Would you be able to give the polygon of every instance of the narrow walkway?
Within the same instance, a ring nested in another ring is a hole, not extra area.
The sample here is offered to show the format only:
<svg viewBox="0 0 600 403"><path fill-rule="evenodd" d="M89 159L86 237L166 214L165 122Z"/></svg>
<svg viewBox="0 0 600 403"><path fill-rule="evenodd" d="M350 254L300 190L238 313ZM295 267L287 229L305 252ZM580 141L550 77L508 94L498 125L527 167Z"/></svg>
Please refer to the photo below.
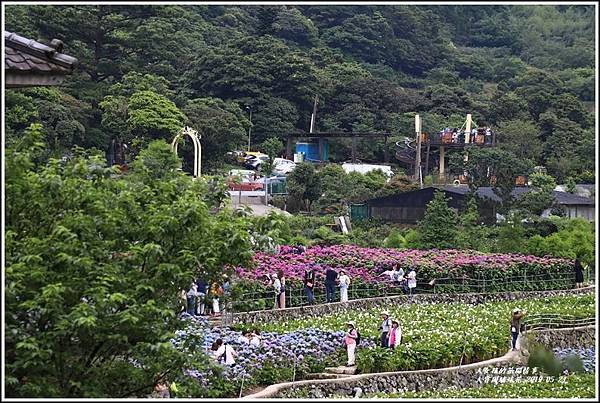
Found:
<svg viewBox="0 0 600 403"><path fill-rule="evenodd" d="M373 373L354 375L347 375L337 379L305 380L301 381L280 383L271 385L265 388L261 392L241 397L244 399L254 399L271 398L281 390L293 386L307 385L319 383L332 383L343 382L385 375L399 375L411 373L431 373L441 371L447 372L454 370L466 369L482 367L502 363L519 363L523 361L524 357L520 351L510 351L500 357L475 363L459 366L444 368L409 371L384 372L380 373Z"/></svg>

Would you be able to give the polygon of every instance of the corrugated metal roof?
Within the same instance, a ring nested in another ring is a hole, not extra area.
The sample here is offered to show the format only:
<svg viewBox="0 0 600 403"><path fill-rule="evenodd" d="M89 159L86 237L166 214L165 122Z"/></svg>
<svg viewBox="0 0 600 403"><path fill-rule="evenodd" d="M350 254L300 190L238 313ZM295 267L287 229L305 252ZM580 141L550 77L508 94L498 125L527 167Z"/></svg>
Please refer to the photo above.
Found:
<svg viewBox="0 0 600 403"><path fill-rule="evenodd" d="M594 205L595 203L593 199L572 194L567 192L553 191L553 193L559 204L564 205ZM499 203L501 200L494 192L492 187L479 187L476 193L479 198L486 198ZM446 191L464 195L469 192L468 186L441 186ZM533 189L529 187L515 187L511 193L514 198L518 199L523 195L531 191Z"/></svg>
<svg viewBox="0 0 600 403"><path fill-rule="evenodd" d="M58 74L70 74L78 64L78 60L75 58L62 53L62 42L53 39L51 47L31 39L24 38L14 33L4 31L5 53L4 63L7 72L15 73Z"/></svg>
<svg viewBox="0 0 600 403"><path fill-rule="evenodd" d="M467 185L461 185L457 186L449 185L447 186L433 186L422 189L379 198L370 199L366 202L369 204L383 204L390 205L393 201L401 198L412 197L417 193L429 193L433 189L438 189L443 190L448 193L452 193L462 195L466 195L470 190ZM594 199L575 195L567 192L552 191L559 204L564 205L595 205ZM492 187L479 187L476 193L479 198L484 198L499 203L501 202L500 197L495 194ZM532 190L530 187L515 187L511 193L514 198L518 199L526 193Z"/></svg>

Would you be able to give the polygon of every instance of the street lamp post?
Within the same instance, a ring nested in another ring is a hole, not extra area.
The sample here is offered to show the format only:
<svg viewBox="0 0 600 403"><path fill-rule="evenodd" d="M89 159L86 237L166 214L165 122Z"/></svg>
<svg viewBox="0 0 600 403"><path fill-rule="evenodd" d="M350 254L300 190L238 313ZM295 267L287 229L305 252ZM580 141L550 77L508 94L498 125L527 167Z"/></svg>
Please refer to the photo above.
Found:
<svg viewBox="0 0 600 403"><path fill-rule="evenodd" d="M249 117L250 125L248 131L248 142L247 151L250 152L251 140L251 130L252 124L251 120L252 116L252 111L250 107L251 106L246 106L246 108L249 112Z"/></svg>

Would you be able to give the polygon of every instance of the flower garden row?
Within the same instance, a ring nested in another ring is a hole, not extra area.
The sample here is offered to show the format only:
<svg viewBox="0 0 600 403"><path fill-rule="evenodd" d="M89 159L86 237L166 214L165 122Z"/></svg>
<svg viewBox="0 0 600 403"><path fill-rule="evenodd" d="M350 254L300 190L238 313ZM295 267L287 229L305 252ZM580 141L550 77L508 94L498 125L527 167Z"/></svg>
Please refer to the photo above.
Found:
<svg viewBox="0 0 600 403"><path fill-rule="evenodd" d="M502 381L511 380L515 382L489 383L479 388L451 388L444 390L433 390L417 392L393 393L380 393L364 397L387 398L522 398L561 398L565 399L582 398L591 398L595 396L595 373L596 369L595 346L585 348L555 348L553 352L555 356L563 361L563 365L567 366L566 359L578 357L583 365L583 372L567 373L565 377L545 377L535 379L525 376L520 379L502 376Z"/></svg>
<svg viewBox="0 0 600 403"><path fill-rule="evenodd" d="M439 399L444 398L449 399L454 398L467 399L465 398L486 399L505 399L528 398L537 399L541 398L558 399L595 398L595 374L588 374L574 374L566 377L566 382L559 382L555 380L551 382L521 383L487 384L480 388L450 389L439 391L430 391L384 394L380 393L373 396L364 396L368 397L396 399L400 398L421 399L427 399L432 398Z"/></svg>
<svg viewBox="0 0 600 403"><path fill-rule="evenodd" d="M219 337L232 346L239 354L236 366L230 368L215 364L201 371L190 368L185 373L196 379L202 390L197 397L220 397L237 396L243 379L245 390L255 385L264 385L306 378L309 374L321 372L327 366L343 365L346 356L343 348L344 322L354 319L364 338L357 352L358 370L363 373L446 367L459 364L461 357L463 364L500 356L508 350L509 340L508 323L514 302L499 302L472 306L464 303L440 304L411 304L387 308L393 317L400 320L404 334L404 343L393 352L376 346L380 316L380 308L366 311L349 311L340 314L267 324L263 326L261 335L263 343L258 347L243 344L237 341L243 326L235 329L208 329L204 321L190 318L185 329L181 330L173 341L180 348L186 348L193 354L202 354L208 351L210 344ZM519 306L531 312L544 313L570 314L579 317L589 317L594 315L594 295L584 295L538 299L519 300Z"/></svg>
<svg viewBox="0 0 600 403"><path fill-rule="evenodd" d="M359 348L357 352L357 367L362 373L410 370L447 367L460 364L462 358L463 364L485 360L503 355L508 350L510 337L509 328L511 312L515 305L532 313L539 314L549 313L571 315L581 318L595 317L595 304L593 294L583 295L522 300L517 303L513 301L494 302L477 305L470 305L465 303L421 304L408 304L386 307L392 318L398 319L403 329L403 344L392 353L385 349L376 346ZM347 320L354 320L363 337L374 340L378 338L381 319L381 308L368 310L351 310L333 315L325 315L265 325L266 330L279 332L292 331L309 327L327 331L343 329Z"/></svg>
<svg viewBox="0 0 600 403"><path fill-rule="evenodd" d="M415 267L419 284L423 285L434 279L454 279L457 284L464 280L480 287L485 279L485 291L491 292L495 291L557 289L570 287L570 277L574 280L573 261L564 259L515 254L486 254L474 251L444 250L420 250L412 249L404 250L384 248L364 248L351 245L336 245L332 246L314 246L301 253L297 253L295 248L290 246L282 246L277 254L256 253L250 267L239 267L235 269L238 278L245 280L242 284L243 293L264 291L264 276L281 270L286 277L288 285L301 290L304 271L310 268L315 270L317 283L322 285L326 269L330 267L338 271L344 269L353 281L362 285L367 289L386 280L380 274L397 264L405 270ZM444 291L453 291L451 287Z"/></svg>
<svg viewBox="0 0 600 403"><path fill-rule="evenodd" d="M459 278L466 276L473 278L488 278L527 275L560 274L566 271L572 272L572 262L566 259L514 254L487 254L475 251L453 250L421 250L413 249L403 250L387 248L364 248L351 245L335 245L309 247L304 253L296 253L295 248L290 246L281 246L279 253L272 255L260 252L254 256L254 265L250 268L239 267L235 270L240 277L256 280L267 273L274 273L281 269L289 280L301 280L305 269L311 268L315 269L317 278L323 279L325 271L329 266L337 270L344 269L350 277L360 279L366 283L380 281L379 274L398 263L405 270L413 266L418 272L420 278L427 279L450 277Z"/></svg>

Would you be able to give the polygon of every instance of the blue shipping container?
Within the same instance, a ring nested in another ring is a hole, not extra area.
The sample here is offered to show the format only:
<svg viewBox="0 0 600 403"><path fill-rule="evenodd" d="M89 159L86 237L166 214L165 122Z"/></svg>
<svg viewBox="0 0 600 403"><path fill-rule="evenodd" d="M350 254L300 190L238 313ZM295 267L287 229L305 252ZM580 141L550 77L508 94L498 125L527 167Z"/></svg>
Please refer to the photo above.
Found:
<svg viewBox="0 0 600 403"><path fill-rule="evenodd" d="M319 142L308 142L310 143L302 142L297 142L296 145L296 153L304 152L305 156L305 161L320 161L319 150ZM323 142L323 160L326 161L328 160L329 152L329 145L326 139Z"/></svg>

